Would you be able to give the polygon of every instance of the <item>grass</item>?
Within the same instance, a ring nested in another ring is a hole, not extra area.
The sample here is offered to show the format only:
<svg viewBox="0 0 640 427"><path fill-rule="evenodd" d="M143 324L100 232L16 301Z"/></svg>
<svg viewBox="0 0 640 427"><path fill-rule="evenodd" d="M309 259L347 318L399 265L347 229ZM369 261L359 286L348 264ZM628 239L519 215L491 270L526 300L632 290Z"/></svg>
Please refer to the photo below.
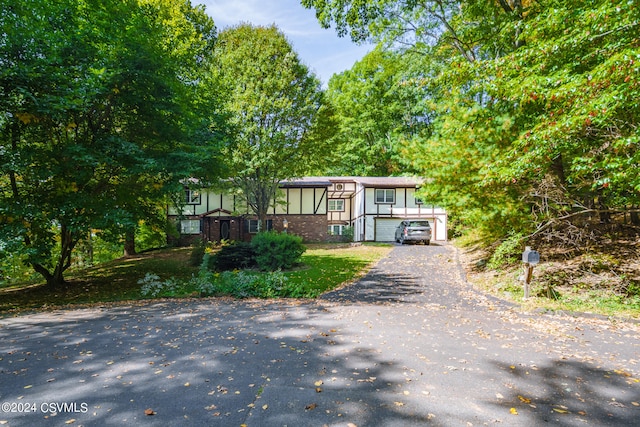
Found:
<svg viewBox="0 0 640 427"><path fill-rule="evenodd" d="M332 249L316 249L308 251L302 258L304 268L286 273L290 284L300 286L306 289L309 295L319 295L329 290L334 289L345 283L352 281L361 276L367 271L372 264L386 255L390 252L391 246L362 245L350 248Z"/></svg>
<svg viewBox="0 0 640 427"><path fill-rule="evenodd" d="M50 289L42 284L28 285L18 288L0 290L0 313L14 313L23 311L72 305L95 304L119 301L133 301L143 299L138 281L148 273L157 274L163 281L172 278L186 282L198 273L199 268L189 266L190 248L174 248L152 251L130 258L123 258L83 270L70 273L67 278L68 284L56 289ZM309 248L302 258L302 266L286 273L290 282L304 289L306 294L316 295L339 286L364 274L374 262L383 257L391 250L390 246L363 245L359 246L328 245L314 246L309 244ZM175 297L187 297L194 296L193 290L186 287Z"/></svg>

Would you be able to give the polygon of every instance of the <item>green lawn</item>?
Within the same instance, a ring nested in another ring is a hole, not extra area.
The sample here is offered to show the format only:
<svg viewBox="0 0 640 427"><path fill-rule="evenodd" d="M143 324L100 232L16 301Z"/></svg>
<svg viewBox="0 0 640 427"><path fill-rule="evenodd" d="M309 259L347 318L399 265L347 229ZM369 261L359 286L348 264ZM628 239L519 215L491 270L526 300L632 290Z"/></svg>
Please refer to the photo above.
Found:
<svg viewBox="0 0 640 427"><path fill-rule="evenodd" d="M138 281L148 273L154 274L165 280L172 278L186 282L198 273L199 268L189 266L190 248L174 248L147 252L135 257L119 259L84 270L70 273L67 278L68 284L57 289L50 289L43 285L34 285L4 290L0 290L0 312L4 314L26 310L61 306L119 301L139 300L143 298ZM302 265L291 271L285 273L291 283L303 288L308 295L316 295L351 281L365 273L373 263L385 256L391 250L390 246L363 245L359 246L318 246L310 245L302 258ZM186 288L175 295L179 297L195 296L193 289Z"/></svg>

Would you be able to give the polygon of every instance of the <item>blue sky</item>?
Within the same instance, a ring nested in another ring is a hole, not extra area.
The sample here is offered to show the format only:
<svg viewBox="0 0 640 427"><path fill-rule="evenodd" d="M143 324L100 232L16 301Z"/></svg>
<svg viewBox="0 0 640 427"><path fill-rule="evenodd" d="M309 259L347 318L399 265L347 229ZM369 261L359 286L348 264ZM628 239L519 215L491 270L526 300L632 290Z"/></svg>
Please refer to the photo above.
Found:
<svg viewBox="0 0 640 427"><path fill-rule="evenodd" d="M205 5L207 13L213 18L219 30L244 22L256 25L269 25L274 24L285 34L302 61L318 76L325 86L332 75L351 68L354 63L359 60L374 47L370 45L358 46L348 38L339 38L333 28L323 30L315 17L315 11L306 9L300 5L299 0L192 0L192 5L201 4Z"/></svg>

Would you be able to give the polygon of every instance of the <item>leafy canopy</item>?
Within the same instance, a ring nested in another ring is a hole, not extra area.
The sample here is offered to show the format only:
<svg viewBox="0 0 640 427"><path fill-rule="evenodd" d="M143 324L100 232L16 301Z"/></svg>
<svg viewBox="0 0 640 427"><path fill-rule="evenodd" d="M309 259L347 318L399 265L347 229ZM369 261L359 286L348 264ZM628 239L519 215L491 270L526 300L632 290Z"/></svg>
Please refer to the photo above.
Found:
<svg viewBox="0 0 640 427"><path fill-rule="evenodd" d="M202 89L198 68L205 61L215 34L213 23L200 8L192 8L188 1L171 2L162 0L127 1L66 0L47 2L16 0L3 5L0 9L0 190L0 240L11 252L23 254L25 260L53 286L63 282L63 272L71 266L73 248L91 229L120 230L134 227L139 219L156 215L155 205L186 176L203 173L193 155L216 152L207 124L211 110L197 94Z"/></svg>
<svg viewBox="0 0 640 427"><path fill-rule="evenodd" d="M233 141L223 151L230 175L230 179L236 188L240 189L248 205L261 221L265 218L268 208L274 204L280 181L302 176L309 170L322 162L324 150L316 124L323 115L323 94L319 81L300 60L285 37L275 26L259 27L244 24L221 31L215 51L214 75L222 81L227 89L225 107L229 114L234 134Z"/></svg>

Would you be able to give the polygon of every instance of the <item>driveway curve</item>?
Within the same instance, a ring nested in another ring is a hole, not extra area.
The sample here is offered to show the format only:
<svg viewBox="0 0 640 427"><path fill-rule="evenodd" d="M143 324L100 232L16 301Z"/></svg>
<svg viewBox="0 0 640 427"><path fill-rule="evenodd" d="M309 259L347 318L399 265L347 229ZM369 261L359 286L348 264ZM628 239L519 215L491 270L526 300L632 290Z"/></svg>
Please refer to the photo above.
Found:
<svg viewBox="0 0 640 427"><path fill-rule="evenodd" d="M0 425L17 426L49 425L238 426L459 426L494 425L517 426L636 426L640 417L640 328L637 323L615 322L593 317L521 313L518 307L484 295L467 285L454 247L445 244L425 246L397 246L362 279L313 301L237 301L225 299L173 300L38 313L0 320Z"/></svg>

